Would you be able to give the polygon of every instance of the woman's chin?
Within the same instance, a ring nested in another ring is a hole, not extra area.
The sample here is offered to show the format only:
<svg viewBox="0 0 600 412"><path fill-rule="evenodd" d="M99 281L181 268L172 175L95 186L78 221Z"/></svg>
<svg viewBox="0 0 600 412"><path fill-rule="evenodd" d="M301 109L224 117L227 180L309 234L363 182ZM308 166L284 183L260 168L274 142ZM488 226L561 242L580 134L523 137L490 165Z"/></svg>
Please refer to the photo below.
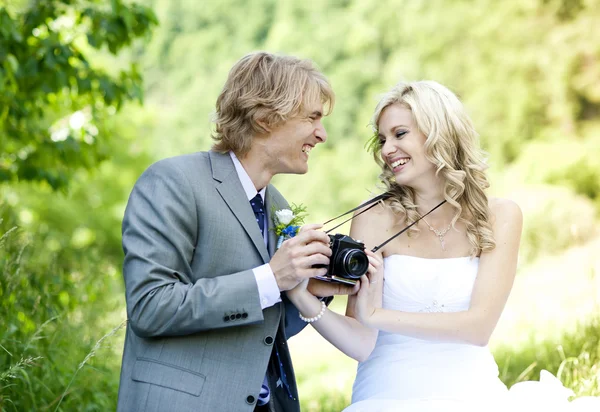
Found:
<svg viewBox="0 0 600 412"><path fill-rule="evenodd" d="M410 186L411 179L407 178L407 176L402 174L395 174L394 179L395 184L402 186Z"/></svg>

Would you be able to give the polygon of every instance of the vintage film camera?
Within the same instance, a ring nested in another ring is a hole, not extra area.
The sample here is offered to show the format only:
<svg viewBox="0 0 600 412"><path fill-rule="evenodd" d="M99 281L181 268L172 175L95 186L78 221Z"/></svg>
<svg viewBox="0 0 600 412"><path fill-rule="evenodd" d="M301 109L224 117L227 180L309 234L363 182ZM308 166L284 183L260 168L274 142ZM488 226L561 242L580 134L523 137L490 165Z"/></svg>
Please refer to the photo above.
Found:
<svg viewBox="0 0 600 412"><path fill-rule="evenodd" d="M367 272L369 264L368 257L364 251L365 247L363 243L357 241L346 235L339 234L329 235L332 252L329 265L315 265L315 267L328 267L327 275L315 277L318 279L330 282L338 282L351 285L355 285L358 279Z"/></svg>
<svg viewBox="0 0 600 412"><path fill-rule="evenodd" d="M329 266L323 265L315 265L314 267L328 267L327 275L314 277L329 282L338 282L351 285L355 285L360 277L367 272L369 265L368 257L365 252L365 246L361 241L355 240L346 235L341 234L329 235L332 252ZM357 213L354 217L367 211L376 205L380 201L389 198L391 194L386 192L371 199L345 213L327 221L326 224L350 213L368 206L370 206ZM445 199L429 211L371 250L375 252L419 222L422 219L444 204L446 201ZM328 233L341 225L341 224L325 232ZM341 223L343 224L354 218L353 217Z"/></svg>

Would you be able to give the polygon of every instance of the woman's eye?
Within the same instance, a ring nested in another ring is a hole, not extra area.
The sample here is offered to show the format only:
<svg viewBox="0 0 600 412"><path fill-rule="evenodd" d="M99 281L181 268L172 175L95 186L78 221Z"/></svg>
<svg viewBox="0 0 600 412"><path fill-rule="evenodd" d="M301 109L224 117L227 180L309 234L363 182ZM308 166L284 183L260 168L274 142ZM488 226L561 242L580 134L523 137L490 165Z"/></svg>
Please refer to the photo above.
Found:
<svg viewBox="0 0 600 412"><path fill-rule="evenodd" d="M386 140L384 139L379 139L379 145L382 146L385 144Z"/></svg>
<svg viewBox="0 0 600 412"><path fill-rule="evenodd" d="M399 139L403 137L403 136L408 133L405 131L398 131L397 133L396 131L395 137Z"/></svg>

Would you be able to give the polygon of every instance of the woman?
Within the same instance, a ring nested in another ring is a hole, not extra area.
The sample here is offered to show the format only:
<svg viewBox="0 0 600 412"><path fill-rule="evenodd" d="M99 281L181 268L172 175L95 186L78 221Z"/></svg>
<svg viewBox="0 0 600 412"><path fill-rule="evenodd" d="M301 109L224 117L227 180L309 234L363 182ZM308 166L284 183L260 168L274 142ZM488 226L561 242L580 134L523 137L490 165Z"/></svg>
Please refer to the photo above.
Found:
<svg viewBox="0 0 600 412"><path fill-rule="evenodd" d="M381 178L391 197L353 220L350 236L364 241L368 249L376 246L412 222L418 221L408 232L396 238L375 253L368 252L370 264L368 274L361 278L359 293L348 298L346 317L327 310L320 311L320 302L301 285L287 294L303 316L327 339L342 351L360 362L353 388L352 404L346 411L488 410L503 409L509 401L529 399L530 391L517 391L518 396L507 396L508 390L498 378L498 368L487 345L505 305L515 277L522 224L521 209L511 200L487 197L484 190L489 186L485 173L484 157L478 146L477 134L461 103L451 91L435 82L422 82L400 83L385 94L377 106L372 121L375 131L370 147L382 171ZM552 390L542 401L551 400L556 407L558 391ZM425 217L426 213L442 202L443 204ZM567 402L564 393L559 400Z"/></svg>

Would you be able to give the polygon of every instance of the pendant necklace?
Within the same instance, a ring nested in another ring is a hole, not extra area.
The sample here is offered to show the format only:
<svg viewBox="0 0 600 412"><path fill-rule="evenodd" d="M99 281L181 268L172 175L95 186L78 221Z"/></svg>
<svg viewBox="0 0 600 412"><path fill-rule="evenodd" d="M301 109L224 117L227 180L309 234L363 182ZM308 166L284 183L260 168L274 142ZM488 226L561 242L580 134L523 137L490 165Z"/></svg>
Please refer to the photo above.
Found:
<svg viewBox="0 0 600 412"><path fill-rule="evenodd" d="M445 229L442 231L437 230L430 225L423 217L422 220L426 223L430 230L434 232L435 235L439 238L442 250L445 251L445 242L444 237L446 234L450 229L452 225L452 223Z"/></svg>

